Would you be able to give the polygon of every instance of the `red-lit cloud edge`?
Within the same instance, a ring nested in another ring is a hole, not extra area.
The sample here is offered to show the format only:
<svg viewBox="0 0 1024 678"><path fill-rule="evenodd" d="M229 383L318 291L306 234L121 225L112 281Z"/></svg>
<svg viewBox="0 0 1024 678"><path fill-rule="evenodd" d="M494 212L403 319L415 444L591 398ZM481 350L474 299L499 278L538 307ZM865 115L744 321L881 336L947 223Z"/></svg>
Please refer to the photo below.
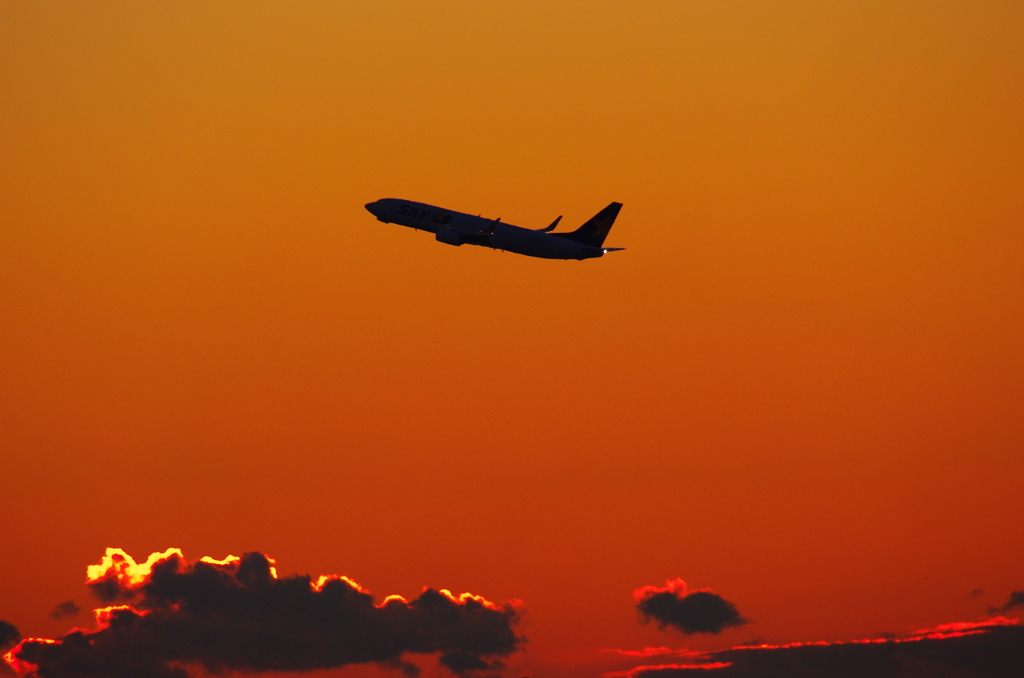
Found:
<svg viewBox="0 0 1024 678"><path fill-rule="evenodd" d="M665 647L648 647L638 650L608 649L602 651L635 658L672 657L684 659L686 663L673 663L642 665L628 670L603 673L603 678L637 678L645 673L661 671L698 670L711 670L724 669L732 666L732 661L722 661L735 653L758 650L783 650L797 648L915 643L923 641L938 641L985 634L999 628L1020 626L1020 619L997 616L974 622L955 622L928 629L919 629L906 638L876 638L845 641L822 641L798 642L775 645L771 644L741 645L722 650L708 651L697 651L684 648L676 649Z"/></svg>
<svg viewBox="0 0 1024 678"><path fill-rule="evenodd" d="M170 548L163 552L152 553L144 563L138 563L121 548L107 548L101 562L87 567L86 585L94 585L102 581L115 580L122 590L138 590L148 582L154 566L176 556L183 563L187 562L182 551L177 548ZM320 592L328 581L342 581L360 593L370 594L370 592L348 576L333 574L319 576L316 581L310 581L311 590ZM463 603L471 599L490 609L501 610L503 606L498 605L480 596L467 592L456 596L447 589L440 589L439 593L456 603ZM201 557L198 561L234 574L237 570L241 560L239 556L229 555L223 559L218 560L208 556ZM408 602L403 596L393 594L385 597L376 607L385 607L392 601ZM274 558L266 556L271 565L270 574L273 579L279 579ZM123 609L131 606L114 606L95 610L99 622L100 613L112 609ZM509 601L515 605L521 601Z"/></svg>

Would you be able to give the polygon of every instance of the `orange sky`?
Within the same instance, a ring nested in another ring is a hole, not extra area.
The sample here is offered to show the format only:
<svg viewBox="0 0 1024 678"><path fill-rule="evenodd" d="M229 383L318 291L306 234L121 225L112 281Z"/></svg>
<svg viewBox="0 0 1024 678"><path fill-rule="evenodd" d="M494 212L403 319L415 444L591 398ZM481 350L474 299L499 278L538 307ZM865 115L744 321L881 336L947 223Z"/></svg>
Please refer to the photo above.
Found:
<svg viewBox="0 0 1024 678"><path fill-rule="evenodd" d="M46 619L54 604L73 598L85 607L84 570L113 545L139 557L174 546L193 558L260 550L275 557L282 573L346 573L377 594L416 595L424 585L524 601L527 649L508 663L523 674L589 675L610 665L601 648L664 645L712 648L757 637L772 642L856 637L976 618L1024 585L1024 124L1024 7L1018 3L658 2L654 3L374 4L367 9L309 4L4 3L0 8L0 452L3 462L0 616L27 634L60 634L71 623ZM362 205L383 197L405 197L539 229L561 213L571 229L615 199L625 205L607 243L628 251L585 262L539 260L478 248L441 246L427 234L376 222ZM722 594L753 623L710 638L688 638L639 623L630 592L677 576Z"/></svg>

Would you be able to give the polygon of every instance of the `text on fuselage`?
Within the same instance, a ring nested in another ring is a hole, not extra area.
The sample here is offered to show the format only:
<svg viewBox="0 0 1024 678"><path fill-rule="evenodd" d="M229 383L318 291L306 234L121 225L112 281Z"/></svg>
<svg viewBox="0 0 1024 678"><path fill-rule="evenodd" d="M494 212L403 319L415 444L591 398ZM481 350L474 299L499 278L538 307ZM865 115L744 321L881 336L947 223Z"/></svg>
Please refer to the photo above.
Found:
<svg viewBox="0 0 1024 678"><path fill-rule="evenodd" d="M424 208L414 207L408 204L404 204L399 206L399 214L412 216L417 219L423 220L433 215L432 222L446 224L450 222L452 215Z"/></svg>

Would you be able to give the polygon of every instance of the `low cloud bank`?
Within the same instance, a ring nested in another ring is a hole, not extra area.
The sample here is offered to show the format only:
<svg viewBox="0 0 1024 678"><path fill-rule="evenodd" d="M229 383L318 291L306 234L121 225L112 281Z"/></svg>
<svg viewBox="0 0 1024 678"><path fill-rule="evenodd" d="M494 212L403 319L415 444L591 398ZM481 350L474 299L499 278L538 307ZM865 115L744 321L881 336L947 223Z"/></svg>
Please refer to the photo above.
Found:
<svg viewBox="0 0 1024 678"><path fill-rule="evenodd" d="M1018 678L1024 675L1024 628L1016 620L998 617L983 622L955 624L921 631L911 637L899 639L884 638L842 643L797 643L780 646L742 646L716 652L698 653L683 651L680 662L641 666L628 671L605 674L605 678L917 678L927 676L954 678Z"/></svg>
<svg viewBox="0 0 1024 678"><path fill-rule="evenodd" d="M380 602L351 579L330 574L315 581L307 575L278 578L273 560L258 551L218 561L208 558L189 563L176 548L156 555L140 565L119 549L109 549L101 564L89 567L88 586L101 601L122 603L96 610L97 628L89 631L75 630L57 640L27 639L8 654L8 662L20 675L44 678L186 678L186 666L200 666L210 673L315 670L374 661L416 676L418 668L402 658L407 653L435 654L454 673L465 673L494 667L496 659L518 650L524 641L515 631L519 616L511 603L495 604L479 596L427 589L411 602L393 595Z"/></svg>

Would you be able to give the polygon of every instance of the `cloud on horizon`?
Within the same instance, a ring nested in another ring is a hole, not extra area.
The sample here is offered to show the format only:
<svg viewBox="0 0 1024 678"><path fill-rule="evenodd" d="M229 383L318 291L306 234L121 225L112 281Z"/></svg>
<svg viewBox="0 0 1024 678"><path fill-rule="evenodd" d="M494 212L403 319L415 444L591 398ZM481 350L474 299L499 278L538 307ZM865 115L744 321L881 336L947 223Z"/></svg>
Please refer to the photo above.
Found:
<svg viewBox="0 0 1024 678"><path fill-rule="evenodd" d="M682 661L636 667L627 671L607 673L604 678L681 678L695 676L706 678L916 678L923 676L1013 678L1024 675L1024 628L1017 620L998 617L983 622L950 624L933 629L921 630L911 637L899 639L883 638L841 643L796 643L778 646L740 646L720 651L703 653L686 650L672 652Z"/></svg>
<svg viewBox="0 0 1024 678"><path fill-rule="evenodd" d="M656 620L661 628L670 626L688 634L702 633L717 634L727 628L746 624L747 620L740 615L735 605L707 589L701 589L689 593L685 581L679 578L666 581L665 587L645 586L633 592L638 611L643 615L643 621Z"/></svg>
<svg viewBox="0 0 1024 678"><path fill-rule="evenodd" d="M479 596L427 589L412 601L392 595L379 602L355 581L338 575L279 577L273 559L259 552L217 560L206 558L190 562L175 548L138 563L120 549L109 549L100 564L88 567L87 585L98 598L113 605L95 610L97 624L94 630L75 629L60 639L22 639L16 627L0 620L0 652L12 647L0 665L0 675L27 678L186 678L194 667L208 674L307 671L368 662L415 677L421 669L405 658L407 653L432 654L445 669L459 676L492 676L505 668L502 659L521 648L525 640L516 634L519 617L514 603L495 604ZM1006 678L1024 676L1024 626L1016 619L997 616L983 621L947 624L900 638L891 635L849 642L816 642L769 645L754 641L715 652L649 646L640 650L606 650L647 664L605 674L605 678L867 678L918 678L922 676ZM644 586L633 593L640 614L686 633L716 633L747 623L732 603L706 589L690 591L683 580L675 578L662 587ZM1024 605L1024 591L1013 591L1005 605L991 610L998 614ZM57 618L76 613L78 606L69 601L58 606L50 616Z"/></svg>
<svg viewBox="0 0 1024 678"><path fill-rule="evenodd" d="M435 654L454 673L465 673L495 666L495 660L519 649L524 641L515 631L519 616L512 603L497 605L478 596L426 589L412 601L392 595L377 603L372 595L349 578L330 575L314 580L307 575L278 578L273 560L258 551L218 561L208 558L189 563L177 548L156 554L140 565L119 549L109 549L101 564L89 567L88 586L100 600L123 603L96 610L97 629L88 631L76 629L57 640L26 639L11 652L12 665L21 675L58 678L186 678L185 666L200 666L210 673L281 671L303 671L332 668L355 663L378 663L416 676L420 669L402 658L407 653Z"/></svg>

